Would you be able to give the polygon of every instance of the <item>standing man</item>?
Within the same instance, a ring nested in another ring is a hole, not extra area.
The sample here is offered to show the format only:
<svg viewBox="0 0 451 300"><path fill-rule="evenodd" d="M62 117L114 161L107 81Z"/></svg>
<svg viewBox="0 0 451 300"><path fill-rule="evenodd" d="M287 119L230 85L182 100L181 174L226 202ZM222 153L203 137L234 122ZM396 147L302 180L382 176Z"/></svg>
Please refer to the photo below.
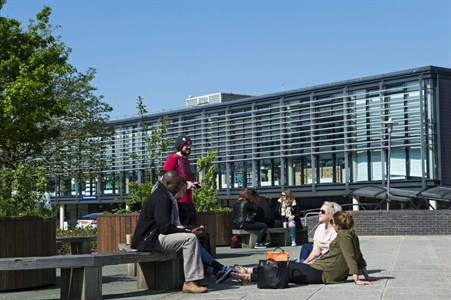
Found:
<svg viewBox="0 0 451 300"><path fill-rule="evenodd" d="M207 292L208 288L197 283L204 278L204 270L200 250L200 245L196 236L204 228L185 229L184 227L175 225L178 219L177 208L177 199L183 197L187 186L185 181L176 171L169 171L164 174L158 184L157 188L150 196L146 202L140 214L132 240L131 248L146 252L164 252L168 253L179 252L183 252L183 263L185 280L182 291L190 293L202 293Z"/></svg>
<svg viewBox="0 0 451 300"><path fill-rule="evenodd" d="M191 167L188 157L191 152L192 140L186 135L182 134L177 137L175 141L175 147L177 152L168 156L163 167L164 171L176 170L180 176L187 182L187 190L184 196L179 201L179 211L180 221L182 225L186 226L190 225L195 226L197 223L197 216L194 204L192 198L192 189L196 187L197 183L192 181L194 179Z"/></svg>

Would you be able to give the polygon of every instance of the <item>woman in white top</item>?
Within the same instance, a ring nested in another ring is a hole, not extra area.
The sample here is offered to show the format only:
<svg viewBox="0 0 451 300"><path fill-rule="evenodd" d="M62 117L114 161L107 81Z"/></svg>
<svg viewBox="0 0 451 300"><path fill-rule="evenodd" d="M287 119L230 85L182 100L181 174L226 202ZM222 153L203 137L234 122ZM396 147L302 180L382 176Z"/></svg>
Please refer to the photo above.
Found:
<svg viewBox="0 0 451 300"><path fill-rule="evenodd" d="M334 202L329 202L325 201L320 209L320 213L318 217L320 223L315 231L313 240L313 244L305 244L301 247L299 262L310 263L314 262L317 258L323 255L328 252L329 248L329 244L334 240L337 234L330 222L335 212L342 210L341 206Z"/></svg>

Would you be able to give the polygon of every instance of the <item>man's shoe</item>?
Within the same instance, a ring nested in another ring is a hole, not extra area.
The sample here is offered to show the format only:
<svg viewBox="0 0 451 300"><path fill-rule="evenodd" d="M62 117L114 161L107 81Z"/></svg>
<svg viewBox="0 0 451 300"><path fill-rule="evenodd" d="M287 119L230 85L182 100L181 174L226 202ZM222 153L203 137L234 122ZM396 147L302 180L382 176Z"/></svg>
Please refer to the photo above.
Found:
<svg viewBox="0 0 451 300"><path fill-rule="evenodd" d="M206 282L202 280L199 280L195 282L197 286L198 285L200 287L207 287L208 289L208 284Z"/></svg>
<svg viewBox="0 0 451 300"><path fill-rule="evenodd" d="M227 266L225 266L222 270L218 271L217 275L217 279L216 283L221 283L225 281L227 279L231 277L231 274L233 271L234 270L233 267Z"/></svg>
<svg viewBox="0 0 451 300"><path fill-rule="evenodd" d="M183 286L182 291L184 293L204 293L208 291L208 288L199 286L194 282L185 282Z"/></svg>
<svg viewBox="0 0 451 300"><path fill-rule="evenodd" d="M254 248L257 249L266 249L267 248L264 244L260 243L256 243Z"/></svg>

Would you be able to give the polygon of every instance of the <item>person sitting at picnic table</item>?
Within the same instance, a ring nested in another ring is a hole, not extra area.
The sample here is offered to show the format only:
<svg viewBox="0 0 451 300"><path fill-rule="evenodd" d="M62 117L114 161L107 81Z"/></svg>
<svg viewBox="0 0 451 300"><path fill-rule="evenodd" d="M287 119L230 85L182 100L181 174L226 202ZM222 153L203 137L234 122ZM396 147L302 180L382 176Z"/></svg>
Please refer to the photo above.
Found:
<svg viewBox="0 0 451 300"><path fill-rule="evenodd" d="M314 262L317 258L325 254L329 250L329 246L332 240L334 240L337 234L332 225L330 225L330 221L335 213L342 210L341 206L334 202L329 202L325 201L321 207L319 212L318 219L320 223L315 231L313 239L313 244L310 243L302 245L300 252L299 262L310 263Z"/></svg>
<svg viewBox="0 0 451 300"><path fill-rule="evenodd" d="M290 262L289 267L289 282L299 284L325 284L338 283L346 281L349 275L352 275L355 285L369 285L373 281L379 280L380 278L368 276L367 265L360 250L359 239L354 231L354 222L352 216L346 212L338 211L333 216L330 222L331 225L337 233L337 237L330 243L329 252L325 255L319 258L314 262L310 264L295 262ZM258 268L245 268L241 266L235 266L235 272L231 275L238 280L244 283L251 281L257 281L258 277ZM363 273L365 280L359 279L359 270Z"/></svg>

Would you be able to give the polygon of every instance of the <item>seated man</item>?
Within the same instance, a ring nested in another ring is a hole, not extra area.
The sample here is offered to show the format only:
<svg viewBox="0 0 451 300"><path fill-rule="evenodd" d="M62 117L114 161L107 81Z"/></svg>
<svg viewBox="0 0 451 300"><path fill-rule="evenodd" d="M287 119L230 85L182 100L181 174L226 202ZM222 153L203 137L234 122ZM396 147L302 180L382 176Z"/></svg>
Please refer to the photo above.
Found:
<svg viewBox="0 0 451 300"><path fill-rule="evenodd" d="M186 190L186 182L176 171L168 171L163 175L159 185L146 202L139 217L135 231L133 235L131 247L139 251L150 252L182 252L183 256L183 263L185 280L182 291L189 293L202 293L207 292L208 288L197 283L204 278L203 266L200 254L199 244L196 235L200 228L195 228L191 230L176 227L174 219L178 216L177 208L172 208L177 205L177 200L183 196Z"/></svg>

